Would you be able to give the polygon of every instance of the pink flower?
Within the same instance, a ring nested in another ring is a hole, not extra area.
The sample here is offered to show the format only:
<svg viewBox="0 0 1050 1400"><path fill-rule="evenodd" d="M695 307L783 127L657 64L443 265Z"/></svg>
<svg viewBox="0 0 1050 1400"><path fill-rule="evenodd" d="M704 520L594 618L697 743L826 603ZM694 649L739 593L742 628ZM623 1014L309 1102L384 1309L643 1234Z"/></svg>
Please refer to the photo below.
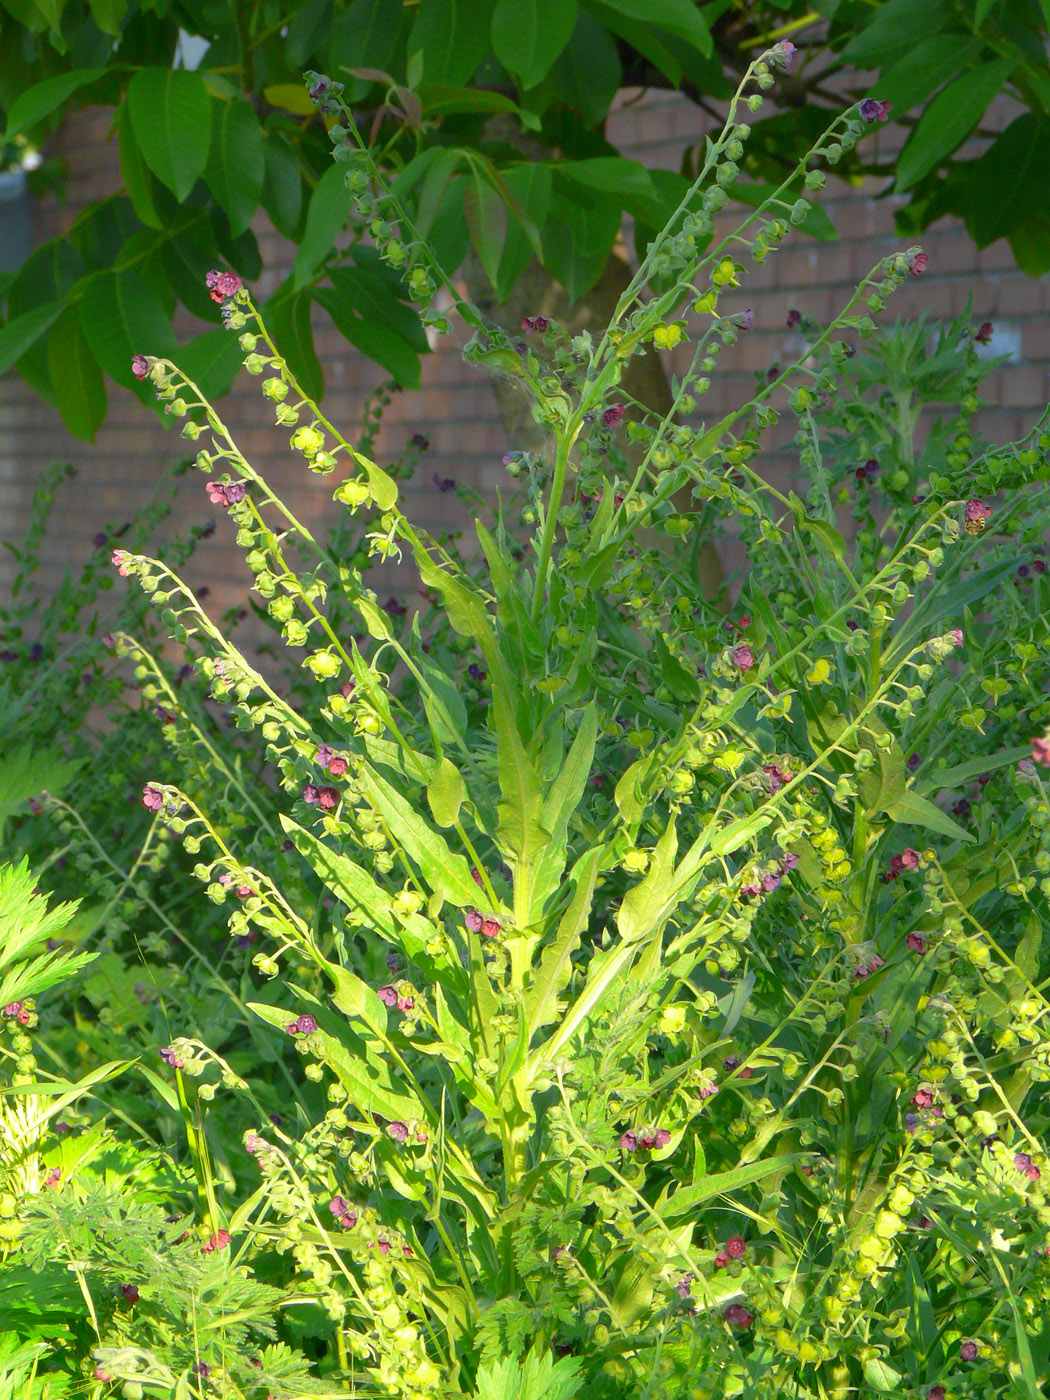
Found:
<svg viewBox="0 0 1050 1400"><path fill-rule="evenodd" d="M603 411L602 416L603 425L609 428L613 428L619 425L623 420L625 413L625 406L622 404L613 404Z"/></svg>
<svg viewBox="0 0 1050 1400"><path fill-rule="evenodd" d="M1032 739L1031 744L1033 761L1043 766L1050 766L1050 738L1044 737Z"/></svg>
<svg viewBox="0 0 1050 1400"><path fill-rule="evenodd" d="M208 1241L203 1245L203 1252L210 1253L224 1249L229 1246L231 1239L229 1232L224 1229L220 1229L216 1233L212 1234Z"/></svg>
<svg viewBox="0 0 1050 1400"><path fill-rule="evenodd" d="M725 1251L720 1251L715 1255L714 1262L714 1268L719 1269L728 1267L729 1261L729 1256Z"/></svg>
<svg viewBox="0 0 1050 1400"><path fill-rule="evenodd" d="M146 785L143 789L142 804L148 811L157 812L162 808L164 801L163 793L159 789L152 785Z"/></svg>
<svg viewBox="0 0 1050 1400"><path fill-rule="evenodd" d="M907 934L905 942L909 949L917 953L921 956L925 955L927 948L926 940L923 936L915 932Z"/></svg>
<svg viewBox="0 0 1050 1400"><path fill-rule="evenodd" d="M738 1303L732 1303L725 1310L723 1314L725 1321L732 1327L743 1330L749 1328L754 1321L754 1314L742 1305Z"/></svg>
<svg viewBox="0 0 1050 1400"><path fill-rule="evenodd" d="M863 119L870 123L887 120L891 109L891 102L868 98L861 102L859 109L860 114ZM921 255L924 259L925 264L925 255Z"/></svg>
<svg viewBox="0 0 1050 1400"><path fill-rule="evenodd" d="M1024 1176L1033 1181L1038 1180L1041 1175L1040 1169L1034 1164L1030 1155L1020 1151L1013 1157L1013 1163L1016 1169Z"/></svg>
<svg viewBox="0 0 1050 1400"><path fill-rule="evenodd" d="M925 1108L930 1107L933 1103L933 1094L928 1090L922 1089L917 1091L912 1097L911 1102L920 1108Z"/></svg>
<svg viewBox="0 0 1050 1400"><path fill-rule="evenodd" d="M732 656L732 660L742 673L746 673L755 663L752 648L746 644L741 644L733 649Z"/></svg>
<svg viewBox="0 0 1050 1400"><path fill-rule="evenodd" d="M222 303L237 294L241 289L243 285L241 278L232 272L223 272L212 270L206 274L205 282L210 291L211 299L217 303Z"/></svg>
<svg viewBox="0 0 1050 1400"><path fill-rule="evenodd" d="M318 804L322 811L334 811L339 804L340 798L338 790L329 786L320 788L318 796Z"/></svg>
<svg viewBox="0 0 1050 1400"><path fill-rule="evenodd" d="M967 501L965 509L965 517L968 522L984 522L990 517L991 513L990 507L977 498L973 498Z"/></svg>
<svg viewBox="0 0 1050 1400"><path fill-rule="evenodd" d="M799 326L802 318L800 311L794 308L788 310L786 321L786 327L793 330Z"/></svg>
<svg viewBox="0 0 1050 1400"><path fill-rule="evenodd" d="M732 1236L726 1242L724 1248L726 1254L732 1259L740 1259L746 1252L746 1243L742 1237L738 1236Z"/></svg>
<svg viewBox="0 0 1050 1400"><path fill-rule="evenodd" d="M964 635L961 628L956 628L950 630L946 635L950 638L954 645L961 646L964 640Z"/></svg>
<svg viewBox="0 0 1050 1400"><path fill-rule="evenodd" d="M149 363L146 357L140 354L137 354L132 357L131 366L132 372L135 378L139 380L145 379L149 373Z"/></svg>
<svg viewBox="0 0 1050 1400"><path fill-rule="evenodd" d="M128 577L131 571L129 561L130 557L127 552L121 549L114 549L111 556L111 562L117 569L121 577Z"/></svg>
<svg viewBox="0 0 1050 1400"><path fill-rule="evenodd" d="M925 271L928 263L928 255L924 252L920 251L913 255L909 264L909 272L911 276L917 277Z"/></svg>
<svg viewBox="0 0 1050 1400"><path fill-rule="evenodd" d="M549 325L549 321L547 317L540 315L534 317L525 315L521 322L521 330L527 334L537 331L542 332L546 331Z"/></svg>
<svg viewBox="0 0 1050 1400"><path fill-rule="evenodd" d="M990 321L984 321L972 337L976 343L987 344L991 341L994 332L993 325Z"/></svg>
<svg viewBox="0 0 1050 1400"><path fill-rule="evenodd" d="M979 1350L976 1342L972 1340L968 1340L961 1343L959 1353L960 1359L965 1362L971 1362L977 1359Z"/></svg>
<svg viewBox="0 0 1050 1400"><path fill-rule="evenodd" d="M494 938L500 931L500 923L495 919L490 917L483 920L481 926L480 931L485 938Z"/></svg>

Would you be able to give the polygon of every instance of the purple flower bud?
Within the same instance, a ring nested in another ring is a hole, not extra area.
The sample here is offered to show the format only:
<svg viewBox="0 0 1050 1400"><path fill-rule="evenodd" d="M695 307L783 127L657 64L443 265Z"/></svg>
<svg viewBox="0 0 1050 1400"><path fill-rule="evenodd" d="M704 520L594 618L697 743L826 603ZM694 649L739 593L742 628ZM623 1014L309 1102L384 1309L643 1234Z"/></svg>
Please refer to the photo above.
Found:
<svg viewBox="0 0 1050 1400"><path fill-rule="evenodd" d="M464 922L467 929L472 932L478 932L482 929L483 920L481 916L475 908L467 908L464 912Z"/></svg>
<svg viewBox="0 0 1050 1400"><path fill-rule="evenodd" d="M394 987L387 985L378 989L377 994L380 1000L389 1007L397 1006L398 994Z"/></svg>
<svg viewBox="0 0 1050 1400"><path fill-rule="evenodd" d="M408 1136L408 1129L405 1123L398 1121L394 1121L387 1124L387 1134L394 1140L400 1143L405 1142Z"/></svg>
<svg viewBox="0 0 1050 1400"><path fill-rule="evenodd" d="M132 356L131 366L132 372L135 378L139 380L145 379L149 373L149 363L146 357L140 353Z"/></svg>
<svg viewBox="0 0 1050 1400"><path fill-rule="evenodd" d="M869 98L861 102L859 109L861 117L867 122L887 121L892 105L888 102Z"/></svg>

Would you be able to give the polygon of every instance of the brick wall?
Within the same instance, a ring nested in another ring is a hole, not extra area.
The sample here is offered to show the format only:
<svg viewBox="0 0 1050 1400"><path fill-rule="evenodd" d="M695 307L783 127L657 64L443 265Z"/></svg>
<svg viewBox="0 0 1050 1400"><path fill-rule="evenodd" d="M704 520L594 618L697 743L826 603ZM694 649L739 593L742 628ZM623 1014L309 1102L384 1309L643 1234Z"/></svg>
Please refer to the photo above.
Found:
<svg viewBox="0 0 1050 1400"><path fill-rule="evenodd" d="M111 412L93 448L69 437L56 416L12 373L0 379L0 537L17 542L23 533L32 489L42 470L53 460L71 460L79 474L58 498L46 555L49 582L89 555L96 532L127 519L155 488L165 468L187 446L125 391L110 385ZM959 313L972 292L975 316L996 323L996 348L1012 349L1012 359L987 381L985 393L993 400L979 425L996 441L1017 437L1047 401L1050 364L1050 278L1028 279L1015 269L1005 241L977 253L961 226L944 220L922 239L930 257L928 273L894 297L889 314L906 317L925 310L933 320ZM784 324L791 306L824 321L845 303L856 280L885 252L903 245L892 229L896 200L869 183L857 190L832 181L822 202L841 235L839 243L823 244L797 236L752 274L739 302L755 308L755 329L725 355L704 408L706 418L751 396L754 370L788 359L797 343ZM423 361L423 390L395 396L387 412L376 451L380 462L396 454L414 433L423 433L432 444L408 492L407 511L433 530L463 527L467 514L454 494L437 494L429 484L434 472L492 492L504 476L499 460L506 449L492 392L481 373L462 364L457 346L446 341ZM332 518L331 484L307 474L256 396L256 382L243 375L221 411L247 456L311 527ZM68 202L45 201L38 210L38 236L42 239L65 227L86 204L120 185L109 112L93 108L70 119L57 142L69 165ZM609 136L621 149L652 167L679 168L684 148L702 139L710 122L700 110L673 94L653 94L614 113ZM340 339L318 310L315 334L327 381L326 412L351 435L358 429L368 393L385 376ZM222 520L214 537L201 545L186 575L194 586L209 582L216 612L242 596L247 576ZM287 272L289 250L261 217L256 227L267 271L258 292L264 298ZM182 481L172 529L203 522L211 515L200 476L194 472ZM873 137L890 153L899 134L890 126ZM188 317L177 328L185 338L200 332L201 324ZM10 563L0 555L0 589L9 583Z"/></svg>

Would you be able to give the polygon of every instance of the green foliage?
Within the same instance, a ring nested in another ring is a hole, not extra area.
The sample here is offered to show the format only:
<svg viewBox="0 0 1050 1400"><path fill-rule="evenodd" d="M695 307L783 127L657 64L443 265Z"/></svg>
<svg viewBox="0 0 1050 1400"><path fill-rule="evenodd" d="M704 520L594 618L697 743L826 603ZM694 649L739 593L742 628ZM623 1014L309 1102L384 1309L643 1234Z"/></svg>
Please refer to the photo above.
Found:
<svg viewBox="0 0 1050 1400"><path fill-rule="evenodd" d="M898 0L810 7L801 0L766 0L760 5L699 5L690 0L433 0L416 7L389 0L296 0L276 18L265 1L178 9L161 0L142 13L119 0L19 1L0 10L0 102L6 143L39 140L73 107L90 102L114 109L124 190L99 201L19 270L6 288L6 324L0 328L0 368L12 366L61 413L68 430L91 441L107 412L105 379L136 390L127 364L131 353L173 354L170 320L180 306L205 323L217 322L217 309L200 284L204 271L227 264L246 277L258 276L260 252L251 227L260 211L296 246L294 280L266 311L278 345L315 399L323 390L309 316L312 293L347 339L406 387L418 387L423 327L395 262L382 297L362 286L356 256L382 235L327 158L328 112L316 113L300 84L304 67L328 73L370 125L373 155L448 276L458 272L471 246L499 301L508 297L532 255L578 301L595 286L629 214L642 257L688 187L673 171L646 172L612 147L604 127L620 86L679 89L697 103L729 100L733 77L771 35L790 34L808 59L784 96L785 110L759 120L729 188L735 201L759 205L805 154L835 100L844 111L854 92L832 99L823 78L828 68L878 71L871 91L913 124L897 173L897 188L910 194L900 225L913 233L949 212L963 217L978 246L1008 237L1019 266L1034 276L1047 272L1045 149L1050 110L1045 64L1046 13L1035 0L1009 5ZM976 161L953 159L1003 90L1027 108ZM181 35L207 45L197 70L173 63ZM850 151L840 172L850 180L885 168ZM815 209L798 226L816 238L835 236L827 217ZM206 392L225 392L229 375L217 372ZM68 273L57 285L46 269L58 259Z"/></svg>
<svg viewBox="0 0 1050 1400"><path fill-rule="evenodd" d="M994 448L974 432L985 361L970 320L876 328L889 297L924 268L921 249L887 253L827 327L790 317L798 338L790 365L759 371L751 398L714 423L698 416L713 373L764 312L730 310L725 299L811 215L812 174L849 160L867 125L851 107L731 233L714 233L753 131L741 121L791 57L780 43L750 64L728 116L607 326L573 337L551 322L523 326L523 350L467 302L410 220L405 185L387 188L345 102L309 74L346 187L377 251L352 259L372 291L399 275L435 327L470 326L467 359L516 381L548 438L543 450L506 456L511 495L495 509L470 497L478 549L428 535L403 513L405 462L373 462L376 416L351 440L325 418L284 346L280 307L308 305L311 287L285 285L261 311L236 278L220 287L226 331L290 448L345 509L333 538L316 539L255 469L179 357L147 356L148 384L184 434L253 576L253 606L274 642L250 653L182 581L178 551L162 561L129 542L112 555L192 669L173 674L144 633L111 638L162 723L142 792L149 828L137 854L121 848L100 803L90 827L67 796L38 799L39 815L109 872L89 935L101 956L64 998L40 999L44 1028L9 1023L19 1151L2 1232L20 1303L18 1344L37 1347L48 1375L202 1400L215 1391L494 1400L498 1396L837 1400L851 1394L1037 1396L1050 1378L1046 1096L1050 806L1041 774L1050 761L1050 580L1042 551L1050 482L1047 414L1020 442ZM681 372L664 416L623 395L624 364L648 346L680 346ZM697 543L729 534L743 543L741 574L714 599L694 567ZM367 571L403 557L424 588L415 611L375 596ZM792 491L766 478L762 444L777 425L797 467ZM40 1285L62 1274L69 1321L57 1336ZM581 158L597 197L621 168ZM495 188L499 169L462 158L452 168ZM34 1045L78 1067L60 1079L37 1066ZM632 197L651 202L657 183L631 168ZM600 7L635 25L637 6ZM443 283L452 309L429 304Z"/></svg>

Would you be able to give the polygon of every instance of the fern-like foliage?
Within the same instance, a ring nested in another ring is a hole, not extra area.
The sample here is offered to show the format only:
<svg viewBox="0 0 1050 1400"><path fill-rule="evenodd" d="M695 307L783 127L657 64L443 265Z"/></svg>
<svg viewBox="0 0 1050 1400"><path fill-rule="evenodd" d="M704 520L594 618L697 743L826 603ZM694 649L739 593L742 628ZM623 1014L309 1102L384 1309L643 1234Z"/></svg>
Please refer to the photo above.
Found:
<svg viewBox="0 0 1050 1400"><path fill-rule="evenodd" d="M92 1298L102 1341L92 1352L93 1361L116 1380L160 1384L162 1391L169 1377L188 1381L220 1367L245 1396L347 1397L351 1391L312 1379L306 1358L278 1342L275 1321L286 1298L281 1290L256 1280L247 1267L236 1264L228 1249L204 1252L201 1237L188 1219L169 1215L162 1206L138 1201L115 1183L95 1182L78 1191L49 1193L36 1197L24 1208L20 1258L26 1269L42 1273L54 1268L56 1258L64 1257Z"/></svg>
<svg viewBox="0 0 1050 1400"><path fill-rule="evenodd" d="M46 898L35 891L35 882L27 861L23 860L17 865L0 866L0 1007L34 996L69 977L92 959L94 954L73 953L63 949L41 951L48 939L55 938L69 923L78 906L78 902L60 903L49 909Z"/></svg>

